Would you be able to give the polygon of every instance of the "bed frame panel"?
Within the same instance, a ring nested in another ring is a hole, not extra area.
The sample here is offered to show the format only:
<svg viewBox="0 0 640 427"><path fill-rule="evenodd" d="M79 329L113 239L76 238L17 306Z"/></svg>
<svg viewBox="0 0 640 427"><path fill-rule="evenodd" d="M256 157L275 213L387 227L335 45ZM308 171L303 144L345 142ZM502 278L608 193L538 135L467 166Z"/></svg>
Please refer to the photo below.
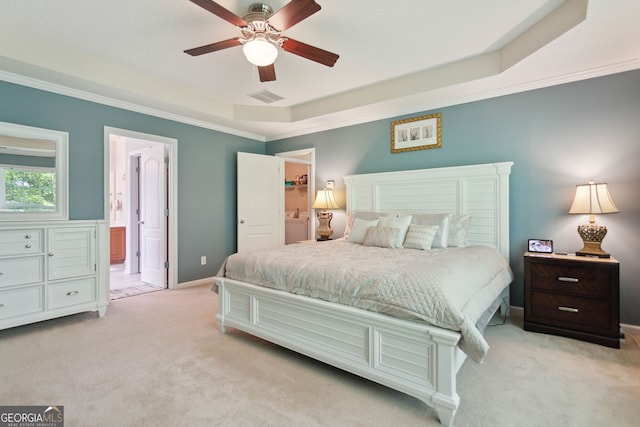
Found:
<svg viewBox="0 0 640 427"><path fill-rule="evenodd" d="M460 401L456 388L456 374L467 356L456 346L460 338L459 333L428 325L394 318L380 314L258 286L217 276L213 285L218 294L219 309L216 318L221 332L233 327L295 351L413 396L435 408L441 423L451 426ZM472 213L475 219L470 230L470 242L498 248L508 260L508 179L512 162L492 164L350 176L345 178L348 199L347 210L397 211L431 213ZM481 321L485 323L498 306L508 307L508 288Z"/></svg>
<svg viewBox="0 0 640 427"><path fill-rule="evenodd" d="M347 212L356 211L471 214L474 218L469 231L468 239L470 244L490 246L498 249L509 260L509 176L513 162L489 164L357 175L345 177L347 200Z"/></svg>

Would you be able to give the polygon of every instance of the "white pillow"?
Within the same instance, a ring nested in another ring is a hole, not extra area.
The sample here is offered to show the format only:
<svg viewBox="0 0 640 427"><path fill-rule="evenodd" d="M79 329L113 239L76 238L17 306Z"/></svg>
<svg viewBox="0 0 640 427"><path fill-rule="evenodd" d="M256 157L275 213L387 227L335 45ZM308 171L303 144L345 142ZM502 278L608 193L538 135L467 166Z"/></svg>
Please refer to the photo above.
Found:
<svg viewBox="0 0 640 427"><path fill-rule="evenodd" d="M369 228L378 226L379 219L371 220L364 220L359 218L355 218L349 234L347 238L347 242L353 243L357 243L362 244L364 241L367 232Z"/></svg>
<svg viewBox="0 0 640 427"><path fill-rule="evenodd" d="M469 214L455 214L450 217L449 224L449 230L447 243L449 247L464 247L468 246L467 237L469 228L473 220L473 216Z"/></svg>
<svg viewBox="0 0 640 427"><path fill-rule="evenodd" d="M397 241L400 230L394 227L388 227L376 226L368 229L363 243L364 246L372 246L384 248L398 248Z"/></svg>
<svg viewBox="0 0 640 427"><path fill-rule="evenodd" d="M401 216L393 216L389 215L391 216L381 217L378 227L383 227L398 228L399 232L397 238L395 247L402 248L409 226L411 223L412 217L411 215Z"/></svg>
<svg viewBox="0 0 640 427"><path fill-rule="evenodd" d="M439 228L438 224L429 226L427 225L410 224L404 243L404 248L413 249L430 250L435 236Z"/></svg>
<svg viewBox="0 0 640 427"><path fill-rule="evenodd" d="M438 225L439 228L434 238L432 245L433 248L446 248L448 244L449 224L450 214L414 214L412 218L412 224L423 225Z"/></svg>
<svg viewBox="0 0 640 427"><path fill-rule="evenodd" d="M378 218L384 215L384 213L367 211L351 211L347 213L347 216L345 230L343 235L346 239L348 237L352 229L355 218L358 218L366 220L373 220Z"/></svg>

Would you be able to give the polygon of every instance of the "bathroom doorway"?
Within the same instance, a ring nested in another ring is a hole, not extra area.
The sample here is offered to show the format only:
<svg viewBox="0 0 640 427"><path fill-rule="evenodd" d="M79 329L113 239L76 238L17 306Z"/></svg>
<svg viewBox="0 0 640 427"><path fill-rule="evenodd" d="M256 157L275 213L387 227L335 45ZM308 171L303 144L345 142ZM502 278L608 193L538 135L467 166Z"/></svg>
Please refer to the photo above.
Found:
<svg viewBox="0 0 640 427"><path fill-rule="evenodd" d="M175 172L171 169L173 147L165 138L132 132L111 129L108 136L109 149L108 154L108 199L108 216L111 232L110 248L111 256L110 280L111 300L174 287L177 280L171 266L171 259L175 252L171 248L170 243L175 241L171 237L175 224L171 214L176 214L177 210L170 208L175 204L174 177Z"/></svg>

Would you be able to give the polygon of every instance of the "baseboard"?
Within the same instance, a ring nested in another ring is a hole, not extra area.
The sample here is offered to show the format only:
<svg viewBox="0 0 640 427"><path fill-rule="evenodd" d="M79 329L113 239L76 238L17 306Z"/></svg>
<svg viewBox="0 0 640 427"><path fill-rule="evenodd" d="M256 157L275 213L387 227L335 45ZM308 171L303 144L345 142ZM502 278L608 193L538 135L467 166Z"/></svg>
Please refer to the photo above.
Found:
<svg viewBox="0 0 640 427"><path fill-rule="evenodd" d="M622 324L620 325L621 331L625 334L627 334L636 336L640 336L640 326L636 325Z"/></svg>
<svg viewBox="0 0 640 427"><path fill-rule="evenodd" d="M175 288L176 289L182 289L190 287L202 285L207 284L212 285L213 283L213 277L208 278L198 279L197 280L186 282L178 283Z"/></svg>

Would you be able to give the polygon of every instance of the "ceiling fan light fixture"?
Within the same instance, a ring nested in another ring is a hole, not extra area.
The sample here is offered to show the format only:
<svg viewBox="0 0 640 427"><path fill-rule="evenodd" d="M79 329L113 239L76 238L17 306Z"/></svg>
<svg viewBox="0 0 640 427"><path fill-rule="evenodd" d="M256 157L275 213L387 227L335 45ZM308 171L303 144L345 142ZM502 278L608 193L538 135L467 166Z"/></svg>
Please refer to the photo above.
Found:
<svg viewBox="0 0 640 427"><path fill-rule="evenodd" d="M273 64L277 57L278 53L276 46L263 38L257 37L245 43L243 47L243 52L247 60L251 63L257 66L267 66Z"/></svg>

